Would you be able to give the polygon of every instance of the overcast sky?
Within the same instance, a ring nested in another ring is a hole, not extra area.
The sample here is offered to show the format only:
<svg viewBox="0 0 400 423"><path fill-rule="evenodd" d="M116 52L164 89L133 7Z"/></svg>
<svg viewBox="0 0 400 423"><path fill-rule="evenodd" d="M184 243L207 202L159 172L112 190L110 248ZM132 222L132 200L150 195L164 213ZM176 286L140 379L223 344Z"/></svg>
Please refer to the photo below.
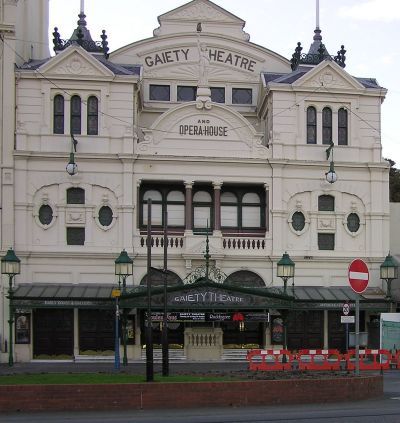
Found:
<svg viewBox="0 0 400 423"><path fill-rule="evenodd" d="M322 31L323 42L331 54L335 54L343 43L346 49L346 71L355 76L376 78L381 85L389 90L382 107L382 134L383 156L394 160L400 169L400 86L399 82L400 48L400 0L320 0L320 27ZM246 21L245 31L250 34L250 41L263 46L284 56L290 58L298 41L302 43L305 52L309 49L316 24L316 0L214 0L215 3ZM87 25L94 40L100 40L101 29L105 29L108 36L110 51L139 40L151 37L154 29L158 27L157 16L186 3L186 0L115 0L111 2L104 0L85 0L85 10ZM69 38L76 24L80 7L80 0L50 0L50 35L56 25L59 29L62 38Z"/></svg>

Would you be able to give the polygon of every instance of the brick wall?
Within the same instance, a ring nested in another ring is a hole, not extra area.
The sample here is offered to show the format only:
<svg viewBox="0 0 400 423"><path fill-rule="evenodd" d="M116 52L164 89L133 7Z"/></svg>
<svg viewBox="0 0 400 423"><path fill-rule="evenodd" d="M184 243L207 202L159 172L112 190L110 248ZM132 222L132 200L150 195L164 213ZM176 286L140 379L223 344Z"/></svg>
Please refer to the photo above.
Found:
<svg viewBox="0 0 400 423"><path fill-rule="evenodd" d="M383 395L383 377L377 375L356 378L352 377L328 379L307 379L240 381L236 382L155 383L84 385L22 385L0 386L0 411L78 410L179 408L225 406L241 406L283 404L351 401L379 397Z"/></svg>

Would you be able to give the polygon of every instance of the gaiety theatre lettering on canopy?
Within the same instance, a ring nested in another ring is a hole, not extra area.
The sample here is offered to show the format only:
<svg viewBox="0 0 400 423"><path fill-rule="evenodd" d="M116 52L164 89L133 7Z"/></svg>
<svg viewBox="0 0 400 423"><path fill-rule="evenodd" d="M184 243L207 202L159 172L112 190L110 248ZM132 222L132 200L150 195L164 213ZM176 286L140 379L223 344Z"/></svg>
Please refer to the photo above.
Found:
<svg viewBox="0 0 400 423"><path fill-rule="evenodd" d="M150 68L171 63L185 62L191 60L197 60L198 51L190 48L179 48L175 49L167 50L147 55L144 59L146 65ZM208 51L210 62L216 62L226 64L246 71L255 72L255 68L258 62L244 55L220 49L209 48Z"/></svg>

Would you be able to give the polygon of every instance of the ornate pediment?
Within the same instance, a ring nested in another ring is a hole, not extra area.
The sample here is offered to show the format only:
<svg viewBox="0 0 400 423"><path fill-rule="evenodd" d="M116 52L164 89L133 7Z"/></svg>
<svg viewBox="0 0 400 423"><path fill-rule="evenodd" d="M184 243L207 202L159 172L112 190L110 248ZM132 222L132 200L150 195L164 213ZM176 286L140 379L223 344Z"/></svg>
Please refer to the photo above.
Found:
<svg viewBox="0 0 400 423"><path fill-rule="evenodd" d="M359 82L334 62L329 61L325 61L311 70L302 77L297 80L293 85L299 87L309 87L313 88L320 87L324 87L327 89L359 90L364 88Z"/></svg>
<svg viewBox="0 0 400 423"><path fill-rule="evenodd" d="M201 23L202 31L209 33L216 33L228 35L245 40L249 40L249 35L242 30L246 22L241 19L208 0L194 0L158 17L160 27L153 31L155 36L161 36L179 32L196 32L198 23Z"/></svg>
<svg viewBox="0 0 400 423"><path fill-rule="evenodd" d="M262 134L256 132L253 126L239 113L225 106L210 102L210 109L204 109L200 110L196 107L196 103L189 103L169 110L158 118L150 129L143 129L144 139L137 144L137 153L160 155L215 157L225 157L242 158L246 157L261 158L267 158L268 150L262 143Z"/></svg>
<svg viewBox="0 0 400 423"><path fill-rule="evenodd" d="M97 78L107 78L114 77L114 73L107 68L100 62L90 54L85 51L84 49L78 46L71 46L47 62L39 68L40 72L45 75L73 78L75 77L81 79L82 77Z"/></svg>

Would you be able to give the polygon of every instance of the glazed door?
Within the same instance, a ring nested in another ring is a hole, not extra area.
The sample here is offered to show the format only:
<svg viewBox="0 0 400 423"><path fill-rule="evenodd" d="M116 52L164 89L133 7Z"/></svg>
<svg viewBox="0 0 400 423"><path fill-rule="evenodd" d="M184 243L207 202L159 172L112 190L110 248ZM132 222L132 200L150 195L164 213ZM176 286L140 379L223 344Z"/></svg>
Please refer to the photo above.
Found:
<svg viewBox="0 0 400 423"><path fill-rule="evenodd" d="M79 348L80 352L89 351L87 350L100 352L103 351L114 351L115 335L115 310L89 310L81 309L79 312Z"/></svg>
<svg viewBox="0 0 400 423"><path fill-rule="evenodd" d="M33 356L36 358L41 355L54 356L64 355L69 356L73 356L73 337L74 333L73 314L73 309L38 309L33 311Z"/></svg>

